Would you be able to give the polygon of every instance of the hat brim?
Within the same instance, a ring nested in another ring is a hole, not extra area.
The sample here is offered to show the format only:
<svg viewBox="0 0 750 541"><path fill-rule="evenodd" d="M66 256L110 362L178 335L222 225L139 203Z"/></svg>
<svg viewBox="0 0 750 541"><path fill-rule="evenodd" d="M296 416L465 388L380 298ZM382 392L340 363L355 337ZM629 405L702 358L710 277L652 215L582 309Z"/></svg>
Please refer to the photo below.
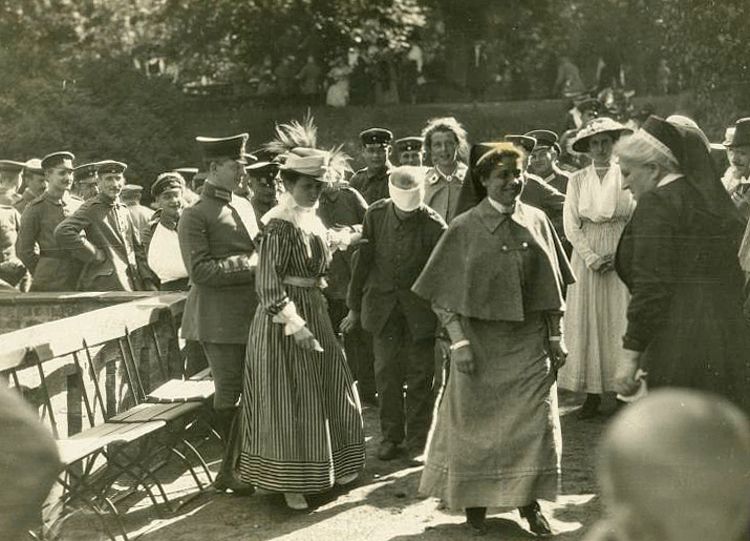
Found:
<svg viewBox="0 0 750 541"><path fill-rule="evenodd" d="M629 128L620 128L618 129L609 129L591 133L582 138L577 139L573 142L572 147L573 150L580 153L585 153L589 151L589 143L591 138L597 135L606 134L611 134L615 140L625 134L632 134L633 130Z"/></svg>

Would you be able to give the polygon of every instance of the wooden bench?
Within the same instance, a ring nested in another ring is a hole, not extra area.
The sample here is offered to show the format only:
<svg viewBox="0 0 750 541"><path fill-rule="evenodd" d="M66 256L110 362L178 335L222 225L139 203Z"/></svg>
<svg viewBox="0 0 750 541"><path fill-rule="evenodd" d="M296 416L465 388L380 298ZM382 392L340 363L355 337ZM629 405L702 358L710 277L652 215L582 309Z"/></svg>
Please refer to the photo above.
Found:
<svg viewBox="0 0 750 541"><path fill-rule="evenodd" d="M59 480L63 490L59 500L48 513L66 518L74 505L80 505L96 514L110 539L117 539L105 519L105 514L114 516L121 539L128 539L118 509L108 492L114 482L124 477L132 481L136 489L142 488L158 510L157 494L168 508L171 503L155 472L166 462L162 459L165 453L178 458L189 470L199 490L205 488L187 456L191 454L197 458L210 484L212 478L204 459L193 445L183 437L183 429L193 420L213 393L212 382L205 376L192 380L171 379L150 398L144 383L152 380L151 360L156 360L159 374L165 379L178 370L169 367L171 361L182 362L181 354L173 351L178 341L178 323L184 301L183 294L169 294L106 308L4 334L0 343L0 372L19 390L35 387L41 397L42 417L55 436L64 468ZM67 370L68 437L60 437L48 379L52 373L59 376L61 366ZM122 400L131 405L124 409L100 387L101 372L106 371L107 384L118 361L123 370L125 391ZM109 347L119 354L118 358L98 368L95 350ZM82 402L89 427L81 431L72 415ZM160 345L157 328L169 330L167 349ZM134 350L133 332L140 332L141 350L140 361ZM138 446L138 453L132 455L133 446ZM203 390L197 394L193 391L198 386Z"/></svg>

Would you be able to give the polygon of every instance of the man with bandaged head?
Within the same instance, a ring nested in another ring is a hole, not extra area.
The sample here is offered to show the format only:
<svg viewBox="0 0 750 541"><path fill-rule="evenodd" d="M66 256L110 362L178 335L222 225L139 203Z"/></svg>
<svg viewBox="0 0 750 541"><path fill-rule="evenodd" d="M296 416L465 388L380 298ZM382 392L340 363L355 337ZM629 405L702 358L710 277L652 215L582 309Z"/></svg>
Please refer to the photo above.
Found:
<svg viewBox="0 0 750 541"><path fill-rule="evenodd" d="M436 318L428 302L416 296L410 289L422 270L447 225L440 215L424 204L425 181L423 168L403 166L392 170L389 176L389 198L378 201L370 206L364 217L362 242L354 264L347 302L350 311L342 324L342 331L360 324L373 335L376 386L379 399L382 441L377 454L381 460L391 460L401 452L399 446L403 441L412 457L422 454L431 421L433 402L432 384L434 372L434 350ZM404 382L408 390L404 399Z"/></svg>

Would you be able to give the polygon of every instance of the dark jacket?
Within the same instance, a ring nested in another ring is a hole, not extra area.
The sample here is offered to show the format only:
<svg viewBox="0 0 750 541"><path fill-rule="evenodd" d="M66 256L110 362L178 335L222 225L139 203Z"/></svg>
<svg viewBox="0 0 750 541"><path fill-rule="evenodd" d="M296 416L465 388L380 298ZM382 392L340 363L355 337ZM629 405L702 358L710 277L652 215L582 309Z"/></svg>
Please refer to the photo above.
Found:
<svg viewBox="0 0 750 541"><path fill-rule="evenodd" d="M17 255L24 263L32 275L31 291L75 291L83 264L68 251L60 248L54 234L57 226L81 206L82 201L67 194L59 201L45 192L30 203L23 212L16 247Z"/></svg>
<svg viewBox="0 0 750 541"><path fill-rule="evenodd" d="M424 267L440 237L447 226L438 213L424 205L405 220L397 218L392 200L386 199L373 204L365 214L363 230L363 241L356 255L347 301L350 309L360 312L362 325L365 330L377 334L381 332L393 310L400 309L408 322L411 334L416 339L427 338L435 334L436 319L429 303L411 291L412 286Z"/></svg>
<svg viewBox="0 0 750 541"><path fill-rule="evenodd" d="M189 274L191 285L184 312L182 324L182 333L185 338L204 342L242 344L247 342L250 323L257 305L254 276L256 249L253 237L257 234L257 223L252 206L247 199L232 196L231 192L205 183L199 202L184 210L177 226L182 256Z"/></svg>
<svg viewBox="0 0 750 541"><path fill-rule="evenodd" d="M750 351L747 328L742 315L742 297L743 277L737 257L738 231L728 219L722 221L707 211L699 193L684 177L642 195L621 237L615 259L616 271L631 293L627 314L627 328L623 341L625 349L642 352L641 362L648 375L648 385L690 387L719 393L748 408L750 404Z"/></svg>
<svg viewBox="0 0 750 541"><path fill-rule="evenodd" d="M361 169L354 174L349 181L349 184L360 193L369 205L379 200L389 197L388 183L388 179L390 172L390 163L386 167L382 172L372 175L367 168Z"/></svg>
<svg viewBox="0 0 750 541"><path fill-rule="evenodd" d="M116 200L112 202L105 194L100 194L84 202L72 215L63 220L55 229L55 238L60 248L68 250L78 259L84 263L78 282L78 289L85 291L118 291L151 290L156 289L146 264L146 258L138 231L126 206ZM97 254L104 252L104 261L97 261Z"/></svg>
<svg viewBox="0 0 750 541"><path fill-rule="evenodd" d="M325 190L321 196L318 213L324 225L328 228L346 227L361 228L368 205L358 191L350 186L346 185L337 189ZM342 251L334 251L327 275L328 286L324 291L327 297L341 300L346 299L347 291L351 275L352 259L352 249Z"/></svg>

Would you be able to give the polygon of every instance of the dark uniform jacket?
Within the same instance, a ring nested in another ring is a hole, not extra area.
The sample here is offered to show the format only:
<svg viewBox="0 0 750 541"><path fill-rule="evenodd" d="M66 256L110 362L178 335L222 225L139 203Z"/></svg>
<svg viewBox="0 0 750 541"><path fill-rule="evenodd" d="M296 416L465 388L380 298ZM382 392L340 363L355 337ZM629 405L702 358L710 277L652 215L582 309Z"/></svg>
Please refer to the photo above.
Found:
<svg viewBox="0 0 750 541"><path fill-rule="evenodd" d="M347 302L350 309L360 312L363 329L376 334L380 333L393 310L401 309L408 323L412 337L417 340L435 336L436 318L429 303L411 291L411 287L427 262L434 247L447 226L438 213L425 205L404 220L398 219L391 199L379 201L371 206L365 215L363 230L363 240L356 257Z"/></svg>
<svg viewBox="0 0 750 541"><path fill-rule="evenodd" d="M55 238L54 233L57 226L81 206L82 201L67 194L61 200L57 200L46 192L30 203L22 215L20 229L16 245L17 254L32 274L31 291L75 291L83 264L68 251L60 248Z"/></svg>
<svg viewBox="0 0 750 541"><path fill-rule="evenodd" d="M563 240L563 244L567 247L567 241L565 238L563 223L563 208L565 200L565 194L559 191L539 177L532 174L527 174L523 190L520 197L520 201L540 209L545 212L552 223L559 237Z"/></svg>
<svg viewBox="0 0 750 541"><path fill-rule="evenodd" d="M379 173L373 175L365 168L359 170L350 179L349 184L360 193L369 205L381 199L389 198L388 179L391 167L389 163L384 170Z"/></svg>
<svg viewBox="0 0 750 541"><path fill-rule="evenodd" d="M12 286L17 286L26 274L26 270L23 264L16 255L15 245L20 224L20 215L11 205L0 205L0 280Z"/></svg>
<svg viewBox="0 0 750 541"><path fill-rule="evenodd" d="M145 254L138 231L134 225L127 207L117 200L113 201L103 194L98 195L84 202L73 214L62 221L55 230L55 238L60 248L70 250L75 257L84 263L78 283L78 289L84 291L126 291L155 289L147 267ZM104 261L97 261L97 254L103 252L105 256Z"/></svg>
<svg viewBox="0 0 750 541"><path fill-rule="evenodd" d="M246 199L232 195L230 191L205 183L199 202L184 210L178 225L178 232L182 256L189 274L191 285L183 315L182 330L184 338L203 342L241 344L247 343L249 327L257 305L254 275L257 257L254 239L258 231L256 219L251 203Z"/></svg>
<svg viewBox="0 0 750 541"><path fill-rule="evenodd" d="M347 185L345 185L337 189L326 189L321 196L318 210L318 214L326 228L349 227L361 228L368 205L358 191ZM342 251L338 250L334 252L329 268L327 278L328 286L324 292L330 298L345 300L351 275L352 257L353 249Z"/></svg>

